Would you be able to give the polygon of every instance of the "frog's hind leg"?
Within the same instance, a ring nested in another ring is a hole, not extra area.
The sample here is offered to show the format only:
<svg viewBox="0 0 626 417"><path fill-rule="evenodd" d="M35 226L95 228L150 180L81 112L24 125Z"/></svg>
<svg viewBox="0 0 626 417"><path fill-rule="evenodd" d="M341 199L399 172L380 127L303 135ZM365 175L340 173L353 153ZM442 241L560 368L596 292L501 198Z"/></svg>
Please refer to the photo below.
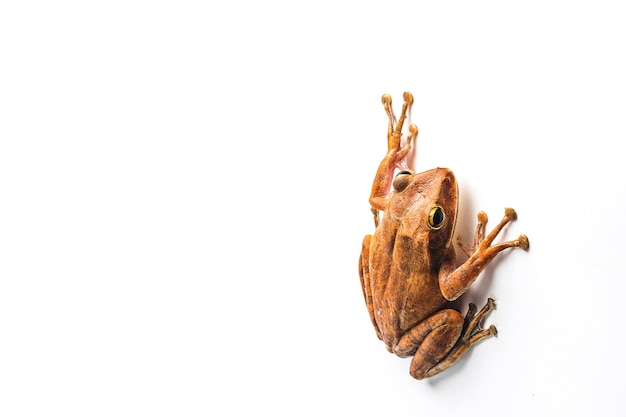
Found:
<svg viewBox="0 0 626 417"><path fill-rule="evenodd" d="M393 351L400 357L407 357L413 355L410 368L411 375L418 380L430 376L429 372L448 357L462 335L464 327L464 318L458 311L451 309L446 309L435 313L407 331L400 339Z"/></svg>
<svg viewBox="0 0 626 417"><path fill-rule="evenodd" d="M363 241L361 254L359 260L359 272L362 289L365 301L371 320L377 335L382 341L382 337L375 319L374 315L372 294L371 285L369 277L369 253L372 236L370 235L366 235Z"/></svg>
<svg viewBox="0 0 626 417"><path fill-rule="evenodd" d="M497 334L495 326L491 326L487 329L481 329L480 323L488 313L495 308L495 304L491 298L486 305L476 314L476 308L472 303L465 318L456 310L448 309L440 311L427 318L411 329L404 335L400 339L394 350L397 355L403 357L413 356L410 368L411 375L417 379L424 379L435 375L446 369L460 359L468 350L474 344L486 337Z"/></svg>
<svg viewBox="0 0 626 417"><path fill-rule="evenodd" d="M435 366L428 370L423 377L430 377L435 375L446 369L460 359L469 349L474 344L487 337L497 335L497 329L493 324L487 329L482 329L480 325L481 321L495 308L495 303L493 299L489 298L487 304L475 315L476 309L475 305L471 304L465 319L465 323L463 333L453 348L447 356Z"/></svg>

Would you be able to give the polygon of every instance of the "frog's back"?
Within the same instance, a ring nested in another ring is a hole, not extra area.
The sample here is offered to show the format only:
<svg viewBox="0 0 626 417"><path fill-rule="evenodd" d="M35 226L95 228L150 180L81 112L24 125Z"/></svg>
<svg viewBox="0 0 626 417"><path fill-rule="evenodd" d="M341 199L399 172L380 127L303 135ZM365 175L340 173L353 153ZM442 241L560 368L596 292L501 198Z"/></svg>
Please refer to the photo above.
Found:
<svg viewBox="0 0 626 417"><path fill-rule="evenodd" d="M418 244L411 238L399 236L393 240L391 247L383 248L378 244L385 239L377 239L378 229L372 240L372 252L379 255L371 260L371 275L373 295L374 315L384 341L389 348L393 348L405 332L446 304L439 287L437 272L430 267L428 248ZM384 233L384 227L379 231Z"/></svg>

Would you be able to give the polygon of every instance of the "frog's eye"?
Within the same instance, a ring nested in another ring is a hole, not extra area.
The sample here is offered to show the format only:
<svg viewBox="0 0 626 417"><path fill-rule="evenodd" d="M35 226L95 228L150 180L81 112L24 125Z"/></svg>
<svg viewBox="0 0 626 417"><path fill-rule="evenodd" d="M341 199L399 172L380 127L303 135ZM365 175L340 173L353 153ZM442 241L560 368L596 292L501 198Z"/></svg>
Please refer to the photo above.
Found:
<svg viewBox="0 0 626 417"><path fill-rule="evenodd" d="M399 192L405 189L410 182L410 179L413 174L411 171L400 171L396 176L393 182L393 186L394 190Z"/></svg>
<svg viewBox="0 0 626 417"><path fill-rule="evenodd" d="M428 224L430 228L434 230L438 230L442 228L445 222L445 213L440 206L434 206L430 211L428 219Z"/></svg>

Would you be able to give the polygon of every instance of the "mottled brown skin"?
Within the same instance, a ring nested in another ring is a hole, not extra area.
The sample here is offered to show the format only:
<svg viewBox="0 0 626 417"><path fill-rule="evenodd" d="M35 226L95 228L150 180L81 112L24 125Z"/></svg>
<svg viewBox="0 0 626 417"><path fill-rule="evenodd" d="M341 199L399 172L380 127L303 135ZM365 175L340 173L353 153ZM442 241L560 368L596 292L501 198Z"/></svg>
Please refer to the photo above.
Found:
<svg viewBox="0 0 626 417"><path fill-rule="evenodd" d="M472 303L465 318L448 304L463 294L498 253L506 248L517 247L527 250L529 245L525 234L514 240L492 245L493 240L507 223L516 219L515 211L507 207L504 217L488 236L484 236L487 215L483 212L478 213L478 220L473 247L458 243L469 259L456 268L454 247L451 243L454 232L458 201L458 187L454 174L448 168L439 168L415 174L408 169L405 159L417 134L417 126L411 125L405 146L401 146L402 126L414 97L409 93L405 93L401 116L396 125L391 106L391 97L384 94L382 101L389 118L388 137L388 152L380 164L373 183L370 199L376 227L375 233L364 238L359 268L363 292L370 317L379 338L384 341L389 351L401 357L413 357L409 373L418 380L435 375L456 362L473 344L486 337L497 334L494 325L485 330L480 327L480 322L495 306L492 298L478 314ZM402 170L394 180L393 175L396 168ZM383 211L384 215L379 223L378 211Z"/></svg>

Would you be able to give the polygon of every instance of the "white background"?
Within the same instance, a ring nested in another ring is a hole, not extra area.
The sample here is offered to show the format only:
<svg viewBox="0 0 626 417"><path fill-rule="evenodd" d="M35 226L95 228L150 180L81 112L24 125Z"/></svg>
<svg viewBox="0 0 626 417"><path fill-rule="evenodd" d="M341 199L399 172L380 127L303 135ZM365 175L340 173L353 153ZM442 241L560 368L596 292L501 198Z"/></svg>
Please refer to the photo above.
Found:
<svg viewBox="0 0 626 417"><path fill-rule="evenodd" d="M626 194L624 190L626 123L626 14L617 1L477 1L424 6L421 2L175 2L24 2L3 2L0 13L0 415L127 416L148 415L482 415L625 415L625 280ZM532 250L509 252L493 263L462 302L483 304L489 295L499 305L485 323L498 325L499 337L485 340L457 365L432 380L414 381L408 374L409 361L390 355L374 334L362 298L356 266L362 238L374 230L367 200L373 175L385 151L386 118L379 96L390 92L398 107L405 89L416 96L410 120L420 127L415 169L450 166L459 179L461 196L458 233L470 237L477 210L486 210L494 225L507 205L516 208L520 219L505 231L505 239L527 233Z"/></svg>

